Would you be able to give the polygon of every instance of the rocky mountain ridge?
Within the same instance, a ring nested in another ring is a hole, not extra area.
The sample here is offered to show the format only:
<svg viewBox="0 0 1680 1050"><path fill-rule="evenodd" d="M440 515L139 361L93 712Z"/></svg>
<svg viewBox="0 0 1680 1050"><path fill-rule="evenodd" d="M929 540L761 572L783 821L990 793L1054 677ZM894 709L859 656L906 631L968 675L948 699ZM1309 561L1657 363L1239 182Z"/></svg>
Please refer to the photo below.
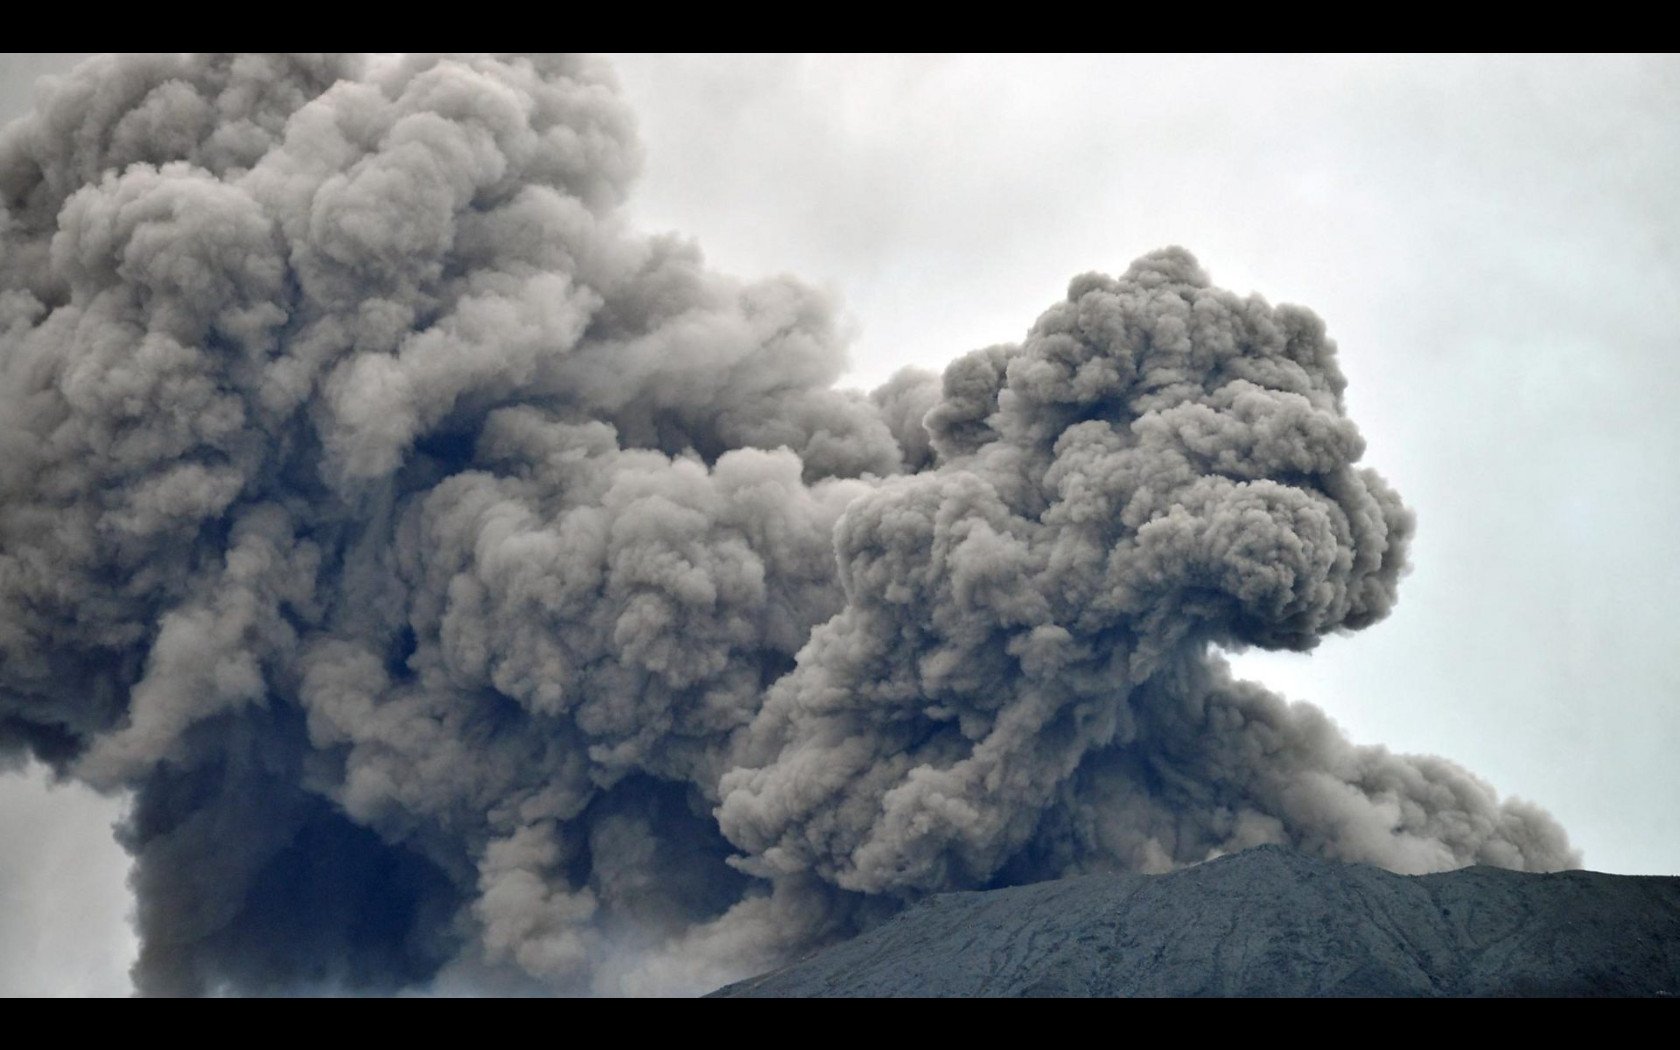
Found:
<svg viewBox="0 0 1680 1050"><path fill-rule="evenodd" d="M887 996L1662 996L1680 993L1680 878L1611 875L1583 870L1534 875L1481 866L1418 877L1313 857L1284 847L1264 846L1164 875L1091 875L1005 889L935 895L869 932L777 971L733 984L711 994L723 997Z"/></svg>

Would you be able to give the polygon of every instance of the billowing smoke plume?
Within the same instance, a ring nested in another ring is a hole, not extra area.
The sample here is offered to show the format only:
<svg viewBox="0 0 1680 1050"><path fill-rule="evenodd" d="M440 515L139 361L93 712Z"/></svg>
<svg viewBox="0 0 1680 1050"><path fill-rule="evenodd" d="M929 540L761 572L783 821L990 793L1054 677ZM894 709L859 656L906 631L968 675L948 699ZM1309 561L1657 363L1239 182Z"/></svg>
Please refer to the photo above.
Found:
<svg viewBox="0 0 1680 1050"><path fill-rule="evenodd" d="M747 284L707 271L692 244L628 230L616 210L639 161L629 113L599 63L572 59L171 57L98 59L41 91L37 112L0 137L0 741L135 802L122 839L135 856L143 992L465 988L631 991L702 989L862 928L922 893L1109 868L1158 871L1266 841L1415 872L1478 862L1547 869L1574 858L1560 829L1446 762L1350 745L1321 713L1231 680L1213 646L1309 648L1326 633L1369 625L1391 609L1412 518L1362 457L1331 346L1313 314L1216 290L1184 250L1152 253L1119 277L1081 276L1019 343L976 350L936 377L908 371L869 396L835 389L843 354L829 301L790 279Z"/></svg>

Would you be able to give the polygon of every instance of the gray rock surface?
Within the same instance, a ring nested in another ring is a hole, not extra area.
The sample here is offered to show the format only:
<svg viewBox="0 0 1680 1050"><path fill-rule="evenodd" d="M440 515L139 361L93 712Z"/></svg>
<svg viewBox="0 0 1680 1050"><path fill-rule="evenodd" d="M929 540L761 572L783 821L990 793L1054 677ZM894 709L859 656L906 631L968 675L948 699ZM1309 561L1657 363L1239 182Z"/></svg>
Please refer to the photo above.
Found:
<svg viewBox="0 0 1680 1050"><path fill-rule="evenodd" d="M859 996L1352 996L1671 995L1680 992L1680 878L1621 876L1582 871L1536 874L1481 867L1424 876L1401 876L1368 866L1319 859L1268 845L1165 875L1092 875L992 891L942 894L929 898L873 930L777 971L731 985L711 994L726 997Z"/></svg>

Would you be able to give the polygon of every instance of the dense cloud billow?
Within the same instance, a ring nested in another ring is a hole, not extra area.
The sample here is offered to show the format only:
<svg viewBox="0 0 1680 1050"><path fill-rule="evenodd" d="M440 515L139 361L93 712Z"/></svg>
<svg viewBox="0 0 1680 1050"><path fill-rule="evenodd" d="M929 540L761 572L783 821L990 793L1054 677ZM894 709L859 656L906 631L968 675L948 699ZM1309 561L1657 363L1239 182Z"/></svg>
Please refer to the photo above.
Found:
<svg viewBox="0 0 1680 1050"><path fill-rule="evenodd" d="M831 302L790 278L748 284L707 270L693 244L631 231L617 211L639 162L632 118L600 63L574 58L161 57L101 58L42 88L36 112L0 135L0 747L135 800L121 837L136 859L141 991L445 990L700 991L866 927L921 894L1100 870L1161 871L1267 841L1416 873L1474 863L1554 869L1575 859L1559 827L1447 762L1351 745L1322 714L1231 678L1214 647L1310 648L1327 633L1370 625L1392 607L1412 517L1362 457L1331 344L1314 314L1217 290L1183 249L1153 252L1118 277L1082 275L1020 342L974 351L937 376L907 370L871 395L836 389L844 353Z"/></svg>

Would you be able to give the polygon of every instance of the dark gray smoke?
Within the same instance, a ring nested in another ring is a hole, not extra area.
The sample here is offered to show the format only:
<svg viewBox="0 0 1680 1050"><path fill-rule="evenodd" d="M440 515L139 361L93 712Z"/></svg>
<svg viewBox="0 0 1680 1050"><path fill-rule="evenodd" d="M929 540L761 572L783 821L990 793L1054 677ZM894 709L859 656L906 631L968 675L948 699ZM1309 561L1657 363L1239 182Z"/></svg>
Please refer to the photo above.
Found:
<svg viewBox="0 0 1680 1050"><path fill-rule="evenodd" d="M662 991L704 989L862 928L922 893L1106 869L1161 871L1265 841L1412 872L1483 862L1532 870L1575 859L1558 826L1446 762L1351 745L1322 714L1231 679L1214 646L1302 648L1381 618L1392 607L1412 518L1362 457L1330 342L1312 313L1218 291L1182 249L1147 255L1121 277L1081 276L1019 343L973 352L938 377L908 371L868 396L833 388L844 361L830 302L792 279L747 284L707 271L691 243L632 232L616 212L639 160L630 116L600 64L578 59L166 57L97 59L42 91L37 112L0 136L0 742L135 801L122 840L135 856L143 992L436 988Z"/></svg>

